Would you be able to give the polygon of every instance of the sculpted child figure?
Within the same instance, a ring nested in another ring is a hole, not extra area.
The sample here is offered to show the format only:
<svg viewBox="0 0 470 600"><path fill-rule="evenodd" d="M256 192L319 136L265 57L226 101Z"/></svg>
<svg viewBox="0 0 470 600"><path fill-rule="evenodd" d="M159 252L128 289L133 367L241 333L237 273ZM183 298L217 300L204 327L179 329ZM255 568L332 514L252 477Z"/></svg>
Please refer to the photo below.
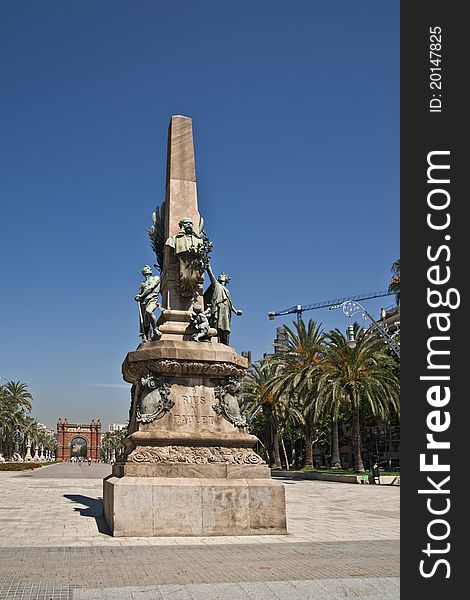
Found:
<svg viewBox="0 0 470 600"><path fill-rule="evenodd" d="M210 307L204 311L199 303L193 304L192 312L190 317L190 321L192 325L197 331L192 336L192 341L207 341L210 339L208 334L209 332L209 326L210 328L208 317L211 311Z"/></svg>

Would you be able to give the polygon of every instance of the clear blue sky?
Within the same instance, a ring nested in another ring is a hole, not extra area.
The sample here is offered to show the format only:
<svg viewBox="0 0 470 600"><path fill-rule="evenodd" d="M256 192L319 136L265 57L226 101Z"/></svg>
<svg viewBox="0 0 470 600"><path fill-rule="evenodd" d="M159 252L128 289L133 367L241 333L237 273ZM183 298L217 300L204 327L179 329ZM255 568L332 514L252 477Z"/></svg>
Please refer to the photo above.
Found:
<svg viewBox="0 0 470 600"><path fill-rule="evenodd" d="M251 350L255 359L269 351L280 319L268 321L267 311L388 287L391 263L399 256L399 2L367 0L221 1L80 0L2 1L0 9L1 80L0 157L1 236L0 373L8 379L26 381L34 397L34 416L54 427L58 417L80 422L101 418L104 424L126 421L130 395L119 374L123 358L139 344L135 296L142 264L155 262L146 234L152 210L164 197L167 126L172 113L193 117L200 210L214 244L213 269L230 273L233 303L244 310L244 316L232 319L232 344L239 350ZM304 314L330 327L347 327L347 318L338 311L321 310ZM394 300L387 298L365 304L372 313Z"/></svg>

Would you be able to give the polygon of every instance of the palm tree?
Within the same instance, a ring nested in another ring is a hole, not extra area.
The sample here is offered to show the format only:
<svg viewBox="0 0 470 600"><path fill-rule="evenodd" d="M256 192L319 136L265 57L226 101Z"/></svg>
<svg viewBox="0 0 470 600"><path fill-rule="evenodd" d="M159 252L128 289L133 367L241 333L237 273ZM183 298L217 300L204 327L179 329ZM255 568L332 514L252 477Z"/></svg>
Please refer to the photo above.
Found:
<svg viewBox="0 0 470 600"><path fill-rule="evenodd" d="M44 450L52 452L56 450L57 446L57 440L37 419L26 415L25 424L23 428L24 438L24 442L28 437L31 441L33 446L38 449L42 446Z"/></svg>
<svg viewBox="0 0 470 600"><path fill-rule="evenodd" d="M279 420L282 416L283 410L279 410L278 404L281 404L280 395L275 396L272 392L267 390L267 385L275 376L279 366L273 364L268 360L262 360L257 364L253 364L242 382L241 388L242 394L242 410L249 416L254 414L255 410L261 406L266 423L265 437L267 450L270 466L277 468L281 468L281 463L279 443Z"/></svg>
<svg viewBox="0 0 470 600"><path fill-rule="evenodd" d="M106 460L113 459L124 451L124 446L123 441L127 434L127 427L126 429L118 430L110 433L108 432L104 437L101 443L101 453L102 459Z"/></svg>
<svg viewBox="0 0 470 600"><path fill-rule="evenodd" d="M400 303L400 259L396 259L392 265L391 271L392 273L392 277L389 284L388 291L394 293L396 298L397 305L401 304Z"/></svg>
<svg viewBox="0 0 470 600"><path fill-rule="evenodd" d="M58 442L55 436L49 432L45 432L44 442L44 446L46 450L48 450L51 454L55 452L57 452L56 451L58 447Z"/></svg>
<svg viewBox="0 0 470 600"><path fill-rule="evenodd" d="M363 472L364 468L361 453L361 407L367 403L373 415L385 418L393 411L399 412L399 381L395 373L395 361L386 352L382 341L375 336L367 335L355 323L354 330L356 342L355 348L349 348L347 337L337 328L326 336L327 344L322 357L321 368L322 372L317 383L317 394L314 405L314 413L316 417L327 414L337 418L342 406L346 404L351 409L352 441L355 470Z"/></svg>
<svg viewBox="0 0 470 600"><path fill-rule="evenodd" d="M27 414L32 408L31 402L32 398L31 394L27 389L27 385L21 382L10 381L0 387L0 423L3 433L2 447L5 451L6 455L12 455L14 444L14 435L17 428L23 431L27 423Z"/></svg>
<svg viewBox="0 0 470 600"><path fill-rule="evenodd" d="M107 461L108 461L111 455L112 451L112 442L110 438L109 439L109 435L105 434L101 442L101 456L102 460Z"/></svg>
<svg viewBox="0 0 470 600"><path fill-rule="evenodd" d="M331 467L336 468L341 468L341 463L339 449L339 440L338 421L337 417L332 419L331 434Z"/></svg>
<svg viewBox="0 0 470 600"><path fill-rule="evenodd" d="M276 369L276 373L267 386L267 391L275 397L285 397L298 400L302 406L305 427L306 449L305 466L313 467L314 421L314 401L316 394L316 385L318 378L323 345L323 335L322 326L313 320L309 320L307 327L302 319L299 323L294 323L295 331L286 326L287 342L285 351L272 355L267 359Z"/></svg>
<svg viewBox="0 0 470 600"><path fill-rule="evenodd" d="M6 403L10 405L10 407L17 407L25 411L30 412L32 408L31 402L32 396L28 390L26 384L19 381L16 382L10 381L2 386L2 395Z"/></svg>
<svg viewBox="0 0 470 600"><path fill-rule="evenodd" d="M281 394L273 405L273 409L276 416L276 420L278 429L278 435L285 459L286 467L289 471L290 465L289 458L287 454L285 443L285 438L290 436L289 432L296 429L294 428L300 424L304 425L305 421L302 410L302 406L297 395L289 396Z"/></svg>
<svg viewBox="0 0 470 600"><path fill-rule="evenodd" d="M0 386L0 458L5 450L6 434L6 426L9 415L9 412L7 406L6 398L4 393L3 386Z"/></svg>
<svg viewBox="0 0 470 600"><path fill-rule="evenodd" d="M23 435L24 433L23 441L25 445L28 439L32 444L32 446L36 446L38 442L40 435L40 427L38 421L34 418L28 415L27 414L24 421L23 430Z"/></svg>

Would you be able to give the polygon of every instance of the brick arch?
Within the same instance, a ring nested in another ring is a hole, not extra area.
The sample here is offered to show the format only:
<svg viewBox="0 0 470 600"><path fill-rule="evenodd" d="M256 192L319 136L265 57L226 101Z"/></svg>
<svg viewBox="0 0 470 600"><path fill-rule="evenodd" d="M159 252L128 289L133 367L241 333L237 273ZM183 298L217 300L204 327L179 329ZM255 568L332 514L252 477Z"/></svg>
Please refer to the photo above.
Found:
<svg viewBox="0 0 470 600"><path fill-rule="evenodd" d="M70 460L70 445L72 440L76 437L81 437L87 441L87 457L94 461L99 460L100 456L101 426L101 420L96 421L92 420L90 424L86 425L72 423L68 423L67 418L63 421L59 418L57 425L58 441L57 460L61 462Z"/></svg>
<svg viewBox="0 0 470 600"><path fill-rule="evenodd" d="M80 432L72 434L65 434L64 439L64 446L69 447L67 452L71 454L72 450L72 442L79 439L81 440L85 440L87 453L85 455L87 459L88 457L91 441L91 436L87 433L83 434ZM67 444L67 438L69 439Z"/></svg>

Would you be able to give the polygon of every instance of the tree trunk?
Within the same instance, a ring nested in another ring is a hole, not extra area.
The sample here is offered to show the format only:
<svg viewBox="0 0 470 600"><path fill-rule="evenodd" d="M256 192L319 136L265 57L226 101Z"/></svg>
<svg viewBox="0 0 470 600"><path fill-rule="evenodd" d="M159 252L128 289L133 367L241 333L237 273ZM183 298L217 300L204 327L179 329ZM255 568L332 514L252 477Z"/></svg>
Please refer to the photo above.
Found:
<svg viewBox="0 0 470 600"><path fill-rule="evenodd" d="M338 425L338 421L334 420L332 424L331 439L331 467L336 468L341 468L340 456L339 451L339 444Z"/></svg>
<svg viewBox="0 0 470 600"><path fill-rule="evenodd" d="M305 456L305 467L312 468L314 467L313 462L313 430L312 421L310 415L306 415L305 426L306 455Z"/></svg>
<svg viewBox="0 0 470 600"><path fill-rule="evenodd" d="M263 407L263 412L266 417L265 435L266 441L266 449L268 457L268 462L270 467L273 467L274 463L273 439L272 422L272 413L268 404Z"/></svg>
<svg viewBox="0 0 470 600"><path fill-rule="evenodd" d="M271 421L272 433L273 449L274 461L273 468L281 468L280 450L279 445L279 440L278 435L277 424L274 419Z"/></svg>
<svg viewBox="0 0 470 600"><path fill-rule="evenodd" d="M286 449L284 441L284 438L281 438L281 442L284 456L285 457L286 467L287 470L290 470L289 460Z"/></svg>
<svg viewBox="0 0 470 600"><path fill-rule="evenodd" d="M6 456L10 457L10 459L13 455L13 438L11 435L8 439L7 444L7 452Z"/></svg>
<svg viewBox="0 0 470 600"><path fill-rule="evenodd" d="M359 408L355 404L351 403L353 406L352 411L352 442L354 462L354 467L356 471L365 471L362 459L361 450L362 443L361 436L361 428Z"/></svg>

